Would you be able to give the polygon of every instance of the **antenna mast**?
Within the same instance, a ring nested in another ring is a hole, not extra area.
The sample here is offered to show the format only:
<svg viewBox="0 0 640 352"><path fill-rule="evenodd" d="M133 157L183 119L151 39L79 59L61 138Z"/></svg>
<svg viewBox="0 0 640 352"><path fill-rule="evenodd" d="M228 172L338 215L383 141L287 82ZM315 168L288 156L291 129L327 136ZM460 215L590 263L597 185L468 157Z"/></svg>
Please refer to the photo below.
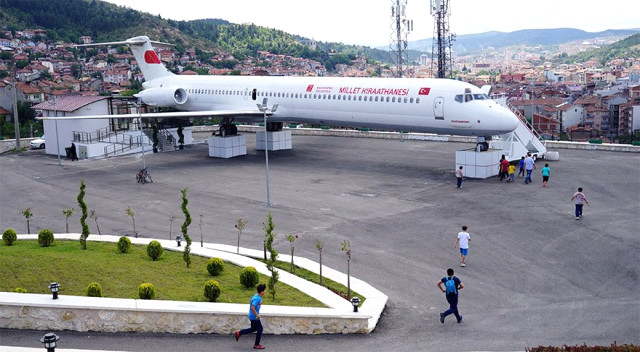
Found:
<svg viewBox="0 0 640 352"><path fill-rule="evenodd" d="M406 69L406 64L408 61L408 57L407 48L408 44L407 37L409 32L413 31L413 20L408 20L406 17L406 12L407 0L391 0L391 25L392 31L390 45L391 62L396 66L396 77L403 77Z"/></svg>
<svg viewBox="0 0 640 352"><path fill-rule="evenodd" d="M432 48L432 53L431 70L434 71L434 65L437 64L436 78L452 78L452 46L455 39L455 34L451 34L449 30L449 0L430 0L430 8L431 14L434 18L434 32Z"/></svg>

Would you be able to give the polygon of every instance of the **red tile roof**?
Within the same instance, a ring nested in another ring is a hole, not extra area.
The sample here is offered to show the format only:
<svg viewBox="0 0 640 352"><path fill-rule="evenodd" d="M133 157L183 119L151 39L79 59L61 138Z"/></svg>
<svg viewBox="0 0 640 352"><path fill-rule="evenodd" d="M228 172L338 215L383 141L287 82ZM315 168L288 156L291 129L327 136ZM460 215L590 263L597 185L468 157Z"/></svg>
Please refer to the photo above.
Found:
<svg viewBox="0 0 640 352"><path fill-rule="evenodd" d="M31 108L35 109L44 110L48 110L52 111L54 110L66 112L72 112L92 103L109 98L110 97L104 96L69 96L58 99L57 98L54 105L52 101L47 101L36 105Z"/></svg>

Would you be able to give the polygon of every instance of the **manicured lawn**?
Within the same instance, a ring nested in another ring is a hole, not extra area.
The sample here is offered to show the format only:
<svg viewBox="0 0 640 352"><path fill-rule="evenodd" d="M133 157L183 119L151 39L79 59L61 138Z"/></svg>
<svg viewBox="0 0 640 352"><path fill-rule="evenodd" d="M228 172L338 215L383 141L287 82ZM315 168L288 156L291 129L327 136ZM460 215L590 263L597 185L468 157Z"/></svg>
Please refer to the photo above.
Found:
<svg viewBox="0 0 640 352"><path fill-rule="evenodd" d="M323 281L322 286L327 288L346 299L357 296L360 300L359 306L363 306L362 305L366 299L364 296L352 290L351 291L351 295L347 296L348 291L346 286L329 279L323 276ZM319 280L320 276L318 274L297 266L294 261L295 275L305 279L305 280L320 284ZM277 261L275 264L276 267L286 272L290 272L291 264L288 262Z"/></svg>
<svg viewBox="0 0 640 352"><path fill-rule="evenodd" d="M131 251L127 254L118 253L116 243L88 242L86 251L81 249L79 241L56 240L51 247L39 247L36 240L19 240L9 247L0 241L0 291L11 292L18 287L26 289L28 293L50 293L48 286L50 282L58 282L61 286L59 295L73 295L84 296L88 285L93 282L101 283L104 297L125 298L138 298L138 286L142 283L152 283L156 290L156 300L176 300L206 302L204 295L204 283L210 279L214 279L220 283L221 293L217 302L234 303L248 303L256 288L245 289L239 282L239 275L242 268L226 262L224 270L219 276L211 277L206 268L207 258L191 255L191 267L187 269L182 257L182 252L166 251L157 261L153 261L146 255L146 246L131 245ZM272 301L269 295L265 294L265 304L313 307L325 307L322 303L279 281L276 287L276 300ZM260 275L260 282L267 284L268 276Z"/></svg>

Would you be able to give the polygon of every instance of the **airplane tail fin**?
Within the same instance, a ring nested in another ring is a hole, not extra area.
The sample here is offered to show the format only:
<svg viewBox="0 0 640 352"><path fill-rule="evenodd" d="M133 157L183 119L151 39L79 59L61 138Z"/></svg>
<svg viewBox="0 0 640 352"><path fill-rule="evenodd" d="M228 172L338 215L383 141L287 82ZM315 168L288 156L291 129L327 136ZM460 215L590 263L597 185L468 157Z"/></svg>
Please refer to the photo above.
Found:
<svg viewBox="0 0 640 352"><path fill-rule="evenodd" d="M137 36L139 37L130 38L125 41L129 46L144 76L146 81L151 81L155 79L175 75L166 68L152 47L150 39L146 36ZM172 44L161 43L157 44L171 45Z"/></svg>
<svg viewBox="0 0 640 352"><path fill-rule="evenodd" d="M130 48L143 74L146 81L151 81L158 78L175 75L165 67L151 45L152 43L156 44L173 46L173 44L157 42L153 42L146 36L139 36L137 37L130 38L125 41L87 44L75 45L77 47L108 46L106 45L128 45Z"/></svg>

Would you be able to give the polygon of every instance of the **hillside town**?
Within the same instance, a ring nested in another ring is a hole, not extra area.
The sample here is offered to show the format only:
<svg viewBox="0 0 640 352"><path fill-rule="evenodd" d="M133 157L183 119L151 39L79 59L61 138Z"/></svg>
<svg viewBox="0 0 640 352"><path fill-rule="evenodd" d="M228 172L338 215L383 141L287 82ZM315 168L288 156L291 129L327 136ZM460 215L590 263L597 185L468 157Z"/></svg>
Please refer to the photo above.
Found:
<svg viewBox="0 0 640 352"><path fill-rule="evenodd" d="M560 54L540 48L523 45L516 48L496 50L490 48L479 54L455 57L454 68L456 78L481 86L488 84L493 86L492 95L504 97L528 119L533 127L543 138L582 141L597 139L607 142L619 142L622 137L634 134L640 129L640 58L615 59L603 64L594 59L576 64L555 64L544 59ZM76 48L74 43L46 42L46 30L4 31L0 31L0 118L11 122L14 99L12 84L15 77L18 101L34 105L65 96L115 96L140 89L143 78L134 57L126 47L92 48ZM317 61L260 51L256 57L248 57L238 60L231 54L212 49L210 59L200 61L195 48L188 48L180 54L173 47L159 47L155 49L162 62L178 75L245 75L383 77L395 77L394 67L369 63L365 57L358 57L348 65L340 64L331 71ZM421 55L405 76L423 78L433 77L429 55ZM605 42L570 43L560 49L564 53L578 52L597 45L610 44ZM93 43L91 36L80 37L80 42L86 44ZM304 45L316 45L311 40Z"/></svg>

